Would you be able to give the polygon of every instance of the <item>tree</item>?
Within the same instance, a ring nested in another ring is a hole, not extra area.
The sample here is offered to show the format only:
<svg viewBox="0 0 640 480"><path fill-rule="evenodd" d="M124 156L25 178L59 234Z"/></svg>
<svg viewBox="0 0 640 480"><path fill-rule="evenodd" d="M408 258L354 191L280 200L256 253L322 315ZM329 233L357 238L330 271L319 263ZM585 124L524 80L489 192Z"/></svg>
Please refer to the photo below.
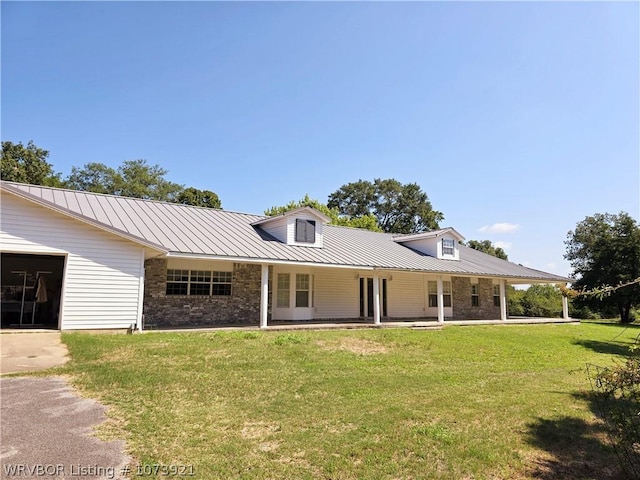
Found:
<svg viewBox="0 0 640 480"><path fill-rule="evenodd" d="M508 260L508 257L506 253L501 247L497 247L490 242L492 241L486 240L479 241L475 240L469 240L466 244L468 247L496 257L504 260Z"/></svg>
<svg viewBox="0 0 640 480"><path fill-rule="evenodd" d="M163 177L168 172L158 165L149 165L146 160L126 160L117 170L100 163L89 163L80 168L72 167L72 173L65 182L68 188L99 193L118 195L139 198L166 201L175 201L178 195L183 189L181 185L168 181Z"/></svg>
<svg viewBox="0 0 640 480"><path fill-rule="evenodd" d="M0 166L0 176L3 180L37 185L52 186L61 186L60 173L55 173L52 166L47 160L50 152L36 146L33 141L29 141L26 147L20 142L17 145L9 141L0 142L2 147Z"/></svg>
<svg viewBox="0 0 640 480"><path fill-rule="evenodd" d="M590 216L578 223L575 230L568 232L565 258L571 262L576 280L572 286L577 290L598 290L605 286L613 286L628 285L618 288L604 289L602 295L578 295L574 301L604 313L615 308L623 324L632 321L630 314L632 308L640 304L640 284L637 280L640 276L640 227L636 221L626 213L622 212L616 215L606 213Z"/></svg>
<svg viewBox="0 0 640 480"><path fill-rule="evenodd" d="M442 213L433 209L428 197L416 183L403 184L394 179L375 179L373 183L363 180L346 184L336 191L329 195L327 206L331 209L337 209L340 216L352 219L362 218L367 215L373 215L382 231L390 233L415 233L439 228L439 223L444 217Z"/></svg>
<svg viewBox="0 0 640 480"><path fill-rule="evenodd" d="M270 216L279 215L294 209L308 206L319 211L331 219L330 223L334 225L365 229L373 231L381 231L376 218L370 214L366 214L362 216L352 218L341 216L337 208L331 208L315 199L311 199L307 194L304 198L299 201L292 201L283 206L275 206L265 210L265 215Z"/></svg>
<svg viewBox="0 0 640 480"><path fill-rule="evenodd" d="M72 167L70 176L66 179L65 184L70 189L106 194L116 194L116 179L118 175L116 170L101 163L92 162L85 164L83 168Z"/></svg>
<svg viewBox="0 0 640 480"><path fill-rule="evenodd" d="M175 199L176 203L210 208L221 209L221 202L217 194L208 190L200 190L192 187L188 187L179 192Z"/></svg>

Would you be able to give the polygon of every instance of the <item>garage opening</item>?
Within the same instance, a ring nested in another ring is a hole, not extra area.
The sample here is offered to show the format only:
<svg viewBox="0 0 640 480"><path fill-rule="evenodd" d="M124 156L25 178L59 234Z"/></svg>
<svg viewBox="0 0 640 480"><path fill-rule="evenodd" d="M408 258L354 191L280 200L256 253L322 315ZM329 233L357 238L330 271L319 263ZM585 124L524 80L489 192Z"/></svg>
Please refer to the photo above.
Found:
<svg viewBox="0 0 640 480"><path fill-rule="evenodd" d="M58 329L61 297L64 274L65 256L19 254L1 253L1 264L0 294L1 302L1 328L43 328Z"/></svg>

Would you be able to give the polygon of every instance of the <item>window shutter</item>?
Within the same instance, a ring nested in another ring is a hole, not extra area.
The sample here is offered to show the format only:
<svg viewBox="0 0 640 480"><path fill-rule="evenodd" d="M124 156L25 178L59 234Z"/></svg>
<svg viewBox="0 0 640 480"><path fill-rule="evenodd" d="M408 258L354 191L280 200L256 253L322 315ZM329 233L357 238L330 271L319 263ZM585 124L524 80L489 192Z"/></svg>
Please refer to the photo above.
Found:
<svg viewBox="0 0 640 480"><path fill-rule="evenodd" d="M309 220L300 219L296 219L296 227L295 238L296 242L307 243L315 243L315 221Z"/></svg>

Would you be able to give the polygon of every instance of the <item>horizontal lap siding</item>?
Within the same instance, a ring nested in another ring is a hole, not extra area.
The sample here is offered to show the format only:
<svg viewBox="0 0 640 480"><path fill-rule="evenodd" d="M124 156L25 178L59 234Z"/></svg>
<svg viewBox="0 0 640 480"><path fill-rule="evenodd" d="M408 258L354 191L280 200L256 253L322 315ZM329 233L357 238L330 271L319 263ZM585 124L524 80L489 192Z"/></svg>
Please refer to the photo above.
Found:
<svg viewBox="0 0 640 480"><path fill-rule="evenodd" d="M81 329L126 328L136 323L138 308L141 247L118 237L3 192L1 207L0 245L3 251L30 254L67 254L63 304L62 329Z"/></svg>
<svg viewBox="0 0 640 480"><path fill-rule="evenodd" d="M388 314L391 317L400 318L425 317L425 301L424 276L417 274L394 273L387 282L388 288L387 294Z"/></svg>
<svg viewBox="0 0 640 480"><path fill-rule="evenodd" d="M358 280L355 271L347 270L341 270L317 269L314 273L314 297L315 313L314 317L318 319L327 318L355 318L359 316L359 291Z"/></svg>

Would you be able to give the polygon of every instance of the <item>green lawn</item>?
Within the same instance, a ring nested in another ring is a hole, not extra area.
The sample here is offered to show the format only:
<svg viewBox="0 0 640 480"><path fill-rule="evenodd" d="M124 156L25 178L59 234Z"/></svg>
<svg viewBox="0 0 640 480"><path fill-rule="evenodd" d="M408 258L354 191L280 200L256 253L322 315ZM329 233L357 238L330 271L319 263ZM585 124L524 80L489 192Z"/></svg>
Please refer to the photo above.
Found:
<svg viewBox="0 0 640 480"><path fill-rule="evenodd" d="M318 479L496 479L529 478L558 479L617 479L615 457L592 410L585 364L608 365L621 358L640 328L585 323L578 325L448 327L442 330L381 329L295 332L151 333L141 335L63 334L63 339L70 349L73 360L56 372L69 375L73 384L87 395L110 405L113 420L102 433L126 438L132 456L142 465L192 465L197 479Z"/></svg>

